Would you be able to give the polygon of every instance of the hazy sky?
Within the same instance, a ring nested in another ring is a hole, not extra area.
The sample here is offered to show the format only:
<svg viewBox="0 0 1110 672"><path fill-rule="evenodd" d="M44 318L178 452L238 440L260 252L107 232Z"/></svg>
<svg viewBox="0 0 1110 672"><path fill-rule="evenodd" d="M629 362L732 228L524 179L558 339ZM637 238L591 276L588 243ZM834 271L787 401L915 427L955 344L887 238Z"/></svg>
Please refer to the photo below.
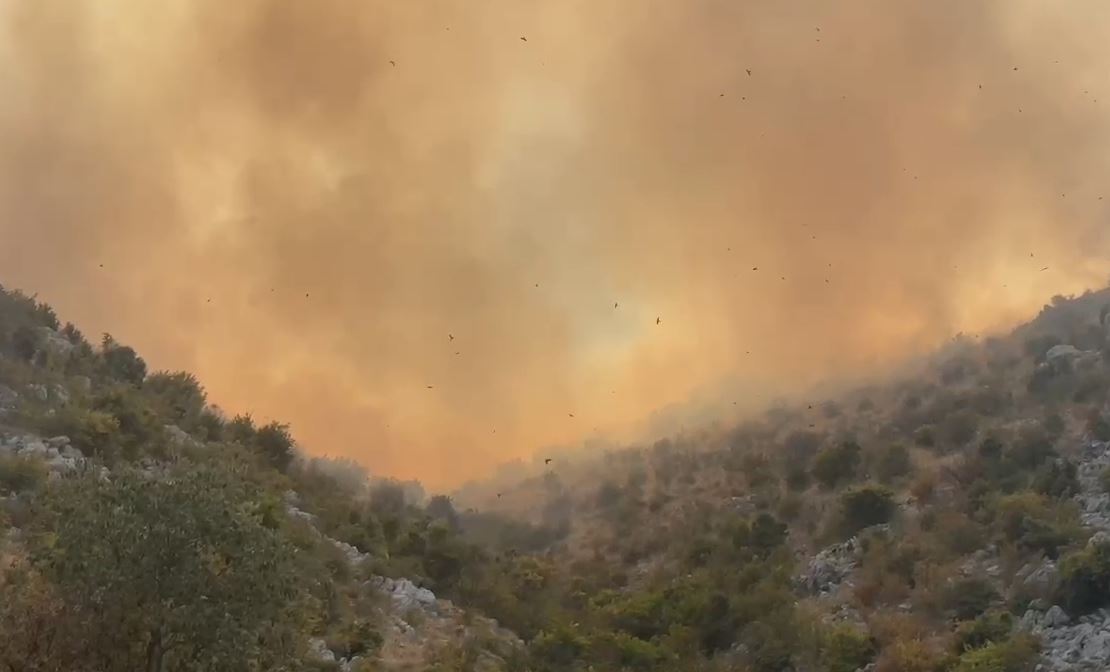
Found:
<svg viewBox="0 0 1110 672"><path fill-rule="evenodd" d="M438 488L487 472L498 462L593 435L636 436L668 407L739 409L769 387L786 388L895 361L953 334L1004 326L1032 313L1052 295L1103 285L1110 272L1110 46L1110 5L1102 0L1021 1L467 0L160 0L0 0L0 284L36 292L93 337L104 330L139 349L153 368L194 370L223 408L289 421L307 451L355 457L375 473L420 478Z"/></svg>

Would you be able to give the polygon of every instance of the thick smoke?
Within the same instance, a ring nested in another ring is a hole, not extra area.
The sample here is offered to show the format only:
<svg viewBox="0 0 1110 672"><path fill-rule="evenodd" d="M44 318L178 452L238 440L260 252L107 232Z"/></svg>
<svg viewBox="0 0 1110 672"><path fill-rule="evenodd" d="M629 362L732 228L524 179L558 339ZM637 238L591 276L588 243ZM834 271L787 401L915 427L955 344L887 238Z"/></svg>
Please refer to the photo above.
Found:
<svg viewBox="0 0 1110 672"><path fill-rule="evenodd" d="M141 350L155 367L194 370L221 406L288 420L309 451L357 458L377 474L420 477L436 487L484 473L500 461L595 434L634 435L690 399L731 410L758 403L763 393L876 367L933 346L954 332L999 328L1031 312L1050 295L1102 284L1107 274L1108 83L1110 6L1096 0L1057 3L875 0L852 3L709 0L437 1L405 2L245 0L144 3L0 0L0 76L0 283L36 291L88 331L106 330Z"/></svg>

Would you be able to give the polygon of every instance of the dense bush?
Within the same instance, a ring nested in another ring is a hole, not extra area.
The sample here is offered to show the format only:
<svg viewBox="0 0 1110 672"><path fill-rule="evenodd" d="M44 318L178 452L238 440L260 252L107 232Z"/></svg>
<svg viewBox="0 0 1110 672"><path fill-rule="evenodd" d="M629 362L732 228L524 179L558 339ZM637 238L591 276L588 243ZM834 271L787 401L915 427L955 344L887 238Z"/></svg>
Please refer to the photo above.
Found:
<svg viewBox="0 0 1110 672"><path fill-rule="evenodd" d="M953 644L956 653L960 653L981 648L991 643L1004 641L1009 635L1013 629L1013 617L1006 611L992 611L983 614L973 620L960 624L956 631Z"/></svg>
<svg viewBox="0 0 1110 672"><path fill-rule="evenodd" d="M822 669L828 672L854 672L867 666L875 655L875 643L867 633L848 625L836 625L825 630L820 634L819 651Z"/></svg>
<svg viewBox="0 0 1110 672"><path fill-rule="evenodd" d="M264 516L260 494L226 468L194 467L164 479L119 472L108 482L92 476L62 482L50 491L47 503L53 531L51 543L35 550L35 567L56 586L67 617L44 635L52 642L35 661L56 670L190 670L191 661L203 657L206 670L237 670L247 661L271 670L298 656L297 642L288 638L301 631L300 619L306 615L298 598L298 578L291 548L273 525L281 519Z"/></svg>
<svg viewBox="0 0 1110 672"><path fill-rule="evenodd" d="M0 454L0 492L20 492L38 488L46 481L47 471L45 464L40 460L21 456Z"/></svg>
<svg viewBox="0 0 1110 672"><path fill-rule="evenodd" d="M832 488L851 479L855 475L861 460L861 447L853 441L846 441L834 447L828 448L818 453L812 464L811 471L814 478L823 486L827 488Z"/></svg>
<svg viewBox="0 0 1110 672"><path fill-rule="evenodd" d="M946 611L958 620L966 620L976 618L985 612L1001 597L990 582L984 579L975 577L960 578L952 582L946 587L944 600Z"/></svg>
<svg viewBox="0 0 1110 672"><path fill-rule="evenodd" d="M1075 613L1085 613L1105 606L1110 605L1110 542L1104 541L1100 543L1091 543L1087 547L1064 558L1060 564L1061 586L1061 599L1068 609Z"/></svg>
<svg viewBox="0 0 1110 672"><path fill-rule="evenodd" d="M989 643L981 648L968 651L962 654L954 668L954 672L1031 672L1039 658L1039 646L1036 639L1028 635L1018 635L1008 640Z"/></svg>
<svg viewBox="0 0 1110 672"><path fill-rule="evenodd" d="M893 492L885 486L871 485L865 485L850 489L841 496L840 503L845 534L851 534L863 528L888 522L896 509Z"/></svg>
<svg viewBox="0 0 1110 672"><path fill-rule="evenodd" d="M105 334L102 341L101 354L109 376L119 381L137 385L141 383L146 376L147 368L145 361L137 355L136 351L130 347L118 344L110 335Z"/></svg>

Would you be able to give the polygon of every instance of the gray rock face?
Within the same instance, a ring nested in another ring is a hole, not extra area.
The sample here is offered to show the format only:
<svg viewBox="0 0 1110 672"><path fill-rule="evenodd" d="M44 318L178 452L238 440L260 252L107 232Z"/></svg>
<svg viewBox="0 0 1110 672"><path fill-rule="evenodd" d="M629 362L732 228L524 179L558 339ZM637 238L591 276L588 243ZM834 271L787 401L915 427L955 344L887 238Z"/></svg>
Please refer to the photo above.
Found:
<svg viewBox="0 0 1110 672"><path fill-rule="evenodd" d="M166 424L164 428L166 436L171 445L179 448L192 446L197 444L196 440L186 432L176 425L172 424Z"/></svg>
<svg viewBox="0 0 1110 672"><path fill-rule="evenodd" d="M1080 516L1083 524L1096 530L1110 531L1110 494L1105 492L1100 481L1101 473L1110 467L1110 443L1092 441L1086 447L1079 461L1077 475L1081 491L1075 498L1080 510Z"/></svg>
<svg viewBox="0 0 1110 672"><path fill-rule="evenodd" d="M857 566L862 550L858 538L854 537L846 541L826 548L814 556L804 571L796 580L802 589L811 595L824 595L835 591L839 586Z"/></svg>
<svg viewBox="0 0 1110 672"><path fill-rule="evenodd" d="M1081 356L1084 352L1069 344L1061 344L1051 347L1046 353L1045 358L1047 362L1052 363L1062 359L1073 359Z"/></svg>
<svg viewBox="0 0 1110 672"><path fill-rule="evenodd" d="M1110 668L1110 610L1104 609L1090 615L1072 619L1058 606L1053 606L1043 613L1030 609L1021 619L1017 628L1041 637L1042 643L1042 661L1036 669L1042 672L1102 672Z"/></svg>
<svg viewBox="0 0 1110 672"><path fill-rule="evenodd" d="M26 387L27 392L29 396L42 402L46 402L49 398L49 391L45 385L37 384L31 384Z"/></svg>
<svg viewBox="0 0 1110 672"><path fill-rule="evenodd" d="M368 582L372 587L389 596L395 608L403 612L416 608L433 612L437 609L437 598L430 590L418 587L407 579L392 579L385 577L375 577Z"/></svg>

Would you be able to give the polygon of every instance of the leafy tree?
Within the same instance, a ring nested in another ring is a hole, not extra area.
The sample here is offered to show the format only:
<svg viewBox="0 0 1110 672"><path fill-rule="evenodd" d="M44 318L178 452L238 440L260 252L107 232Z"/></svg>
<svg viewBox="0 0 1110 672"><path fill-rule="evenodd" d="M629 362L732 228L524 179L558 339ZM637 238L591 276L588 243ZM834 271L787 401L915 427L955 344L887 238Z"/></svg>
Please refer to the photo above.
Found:
<svg viewBox="0 0 1110 672"><path fill-rule="evenodd" d="M460 528L459 516L450 497L445 495L436 495L431 498L425 508L428 515L435 519L442 521L451 529L456 531Z"/></svg>
<svg viewBox="0 0 1110 672"><path fill-rule="evenodd" d="M104 334L102 341L101 353L106 366L108 375L116 380L138 385L146 378L147 368L145 361L131 347L118 344L109 334Z"/></svg>
<svg viewBox="0 0 1110 672"><path fill-rule="evenodd" d="M895 511L894 494L888 487L876 485L864 485L850 489L841 496L840 500L841 510L847 534L853 533L863 528L888 522Z"/></svg>
<svg viewBox="0 0 1110 672"><path fill-rule="evenodd" d="M80 641L81 666L67 669L96 670L195 670L198 666L210 670L280 669L296 655L295 626L298 618L298 579L291 548L261 506L262 495L225 468L195 466L174 476L157 477L133 472L117 473L110 482L90 476L63 482L49 493L48 506L54 525L50 542L36 551L36 566L57 585L66 610L79 622L80 631L69 635Z"/></svg>
<svg viewBox="0 0 1110 672"><path fill-rule="evenodd" d="M835 447L828 448L820 452L814 460L812 468L812 473L815 479L823 486L831 489L841 483L849 480L855 475L861 460L861 447L853 441L846 441Z"/></svg>
<svg viewBox="0 0 1110 672"><path fill-rule="evenodd" d="M903 444L894 444L882 451L876 464L876 474L882 483L889 483L910 473L912 469L912 461L908 450Z"/></svg>
<svg viewBox="0 0 1110 672"><path fill-rule="evenodd" d="M272 422L256 430L255 444L260 453L268 460L270 464L280 471L286 471L295 456L294 448L295 444L287 425L276 422Z"/></svg>
<svg viewBox="0 0 1110 672"><path fill-rule="evenodd" d="M205 408L206 400L206 393L197 380L192 374L181 372L172 373L166 372L158 372L147 377L143 384L143 391L151 400L152 407L166 422L176 424L187 431L197 425Z"/></svg>

